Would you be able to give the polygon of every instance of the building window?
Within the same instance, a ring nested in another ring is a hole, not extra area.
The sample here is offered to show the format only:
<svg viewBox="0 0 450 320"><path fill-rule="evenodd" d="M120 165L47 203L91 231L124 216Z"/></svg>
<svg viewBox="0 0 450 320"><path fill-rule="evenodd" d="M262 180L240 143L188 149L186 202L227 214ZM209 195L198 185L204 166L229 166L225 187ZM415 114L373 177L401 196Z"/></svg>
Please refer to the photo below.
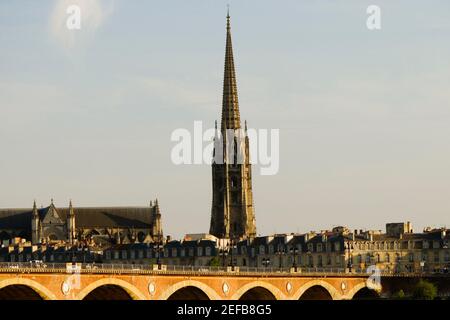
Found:
<svg viewBox="0 0 450 320"><path fill-rule="evenodd" d="M426 261L424 262L428 261L428 254L425 252L423 252L422 255L422 261Z"/></svg>
<svg viewBox="0 0 450 320"><path fill-rule="evenodd" d="M152 249L147 249L147 258L152 258Z"/></svg>
<svg viewBox="0 0 450 320"><path fill-rule="evenodd" d="M211 247L206 247L205 250L205 255L207 256L211 256Z"/></svg>
<svg viewBox="0 0 450 320"><path fill-rule="evenodd" d="M386 257L386 259L385 259L387 263L390 263L390 256L387 252Z"/></svg>
<svg viewBox="0 0 450 320"><path fill-rule="evenodd" d="M440 246L439 241L433 241L433 247L434 249L438 249Z"/></svg>
<svg viewBox="0 0 450 320"><path fill-rule="evenodd" d="M313 265L313 259L312 255L309 255L308 258L308 265L311 267L313 267L314 263Z"/></svg>
<svg viewBox="0 0 450 320"><path fill-rule="evenodd" d="M177 248L172 248L172 257L177 257Z"/></svg>
<svg viewBox="0 0 450 320"><path fill-rule="evenodd" d="M106 256L106 260L111 260L111 253L108 249L108 252L107 250L105 254Z"/></svg>
<svg viewBox="0 0 450 320"><path fill-rule="evenodd" d="M194 256L194 248L189 248L189 256L192 257Z"/></svg>
<svg viewBox="0 0 450 320"><path fill-rule="evenodd" d="M322 259L322 255L319 255L318 258L318 266L321 267L323 266Z"/></svg>
<svg viewBox="0 0 450 320"><path fill-rule="evenodd" d="M144 255L144 254L143 250L139 250L138 253L138 259L143 259Z"/></svg>
<svg viewBox="0 0 450 320"><path fill-rule="evenodd" d="M320 243L318 244L317 245L317 252L322 252L322 244Z"/></svg>
<svg viewBox="0 0 450 320"><path fill-rule="evenodd" d="M414 254L413 253L409 253L409 262L414 262Z"/></svg>
<svg viewBox="0 0 450 320"><path fill-rule="evenodd" d="M331 265L332 264L331 255L328 254L327 257L327 265Z"/></svg>
<svg viewBox="0 0 450 320"><path fill-rule="evenodd" d="M434 262L438 263L440 259L439 258L439 252L434 252Z"/></svg>
<svg viewBox="0 0 450 320"><path fill-rule="evenodd" d="M357 259L357 263L362 263L362 255L360 254L358 254Z"/></svg>
<svg viewBox="0 0 450 320"><path fill-rule="evenodd" d="M262 244L259 248L259 254L265 254L265 246L263 245Z"/></svg>
<svg viewBox="0 0 450 320"><path fill-rule="evenodd" d="M198 247L197 250L197 256L202 256L203 254L203 248L202 247Z"/></svg>
<svg viewBox="0 0 450 320"><path fill-rule="evenodd" d="M183 257L185 257L185 254L186 252L184 248L182 248L180 252L180 256Z"/></svg>
<svg viewBox="0 0 450 320"><path fill-rule="evenodd" d="M269 247L269 254L274 254L274 247L275 246L271 245Z"/></svg>
<svg viewBox="0 0 450 320"><path fill-rule="evenodd" d="M308 251L313 252L313 245L314 244L310 243L308 245Z"/></svg>
<svg viewBox="0 0 450 320"><path fill-rule="evenodd" d="M135 251L134 250L130 250L130 259L133 259L131 260L135 259Z"/></svg>
<svg viewBox="0 0 450 320"><path fill-rule="evenodd" d="M126 250L122 250L122 259L126 260L127 258L127 251Z"/></svg>
<svg viewBox="0 0 450 320"><path fill-rule="evenodd" d="M337 241L334 245L336 253L337 252L341 251L340 250L340 243L338 242Z"/></svg>
<svg viewBox="0 0 450 320"><path fill-rule="evenodd" d="M380 263L381 262L381 258L380 254L377 254L377 263Z"/></svg>

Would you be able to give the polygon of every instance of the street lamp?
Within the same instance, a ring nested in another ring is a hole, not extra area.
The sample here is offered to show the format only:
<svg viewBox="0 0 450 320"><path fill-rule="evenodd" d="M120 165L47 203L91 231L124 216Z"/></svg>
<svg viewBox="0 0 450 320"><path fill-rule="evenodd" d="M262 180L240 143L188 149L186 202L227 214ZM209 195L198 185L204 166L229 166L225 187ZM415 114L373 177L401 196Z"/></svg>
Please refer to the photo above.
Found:
<svg viewBox="0 0 450 320"><path fill-rule="evenodd" d="M350 273L352 272L352 258L351 249L351 245L348 241L347 246L348 256L347 263L347 267Z"/></svg>
<svg viewBox="0 0 450 320"><path fill-rule="evenodd" d="M226 265L226 252L225 243L225 239L223 239L225 238L221 239L221 249L222 261L222 265L225 269Z"/></svg>
<svg viewBox="0 0 450 320"><path fill-rule="evenodd" d="M281 271L282 267L282 255L286 253L285 252L281 245L278 245L278 249L276 253L277 254L279 255L279 268Z"/></svg>
<svg viewBox="0 0 450 320"><path fill-rule="evenodd" d="M296 256L298 248L296 246L292 246L290 249L290 251L293 255L293 262L292 267L294 268L294 272L297 272L297 269Z"/></svg>
<svg viewBox="0 0 450 320"><path fill-rule="evenodd" d="M158 266L158 270L162 269L161 268L161 261L160 257L161 253L161 244L162 240L161 239L161 235L158 235L158 238L156 246L156 250L157 260L156 262Z"/></svg>
<svg viewBox="0 0 450 320"><path fill-rule="evenodd" d="M263 258L262 261L263 266L266 268L270 265L270 259L268 258Z"/></svg>

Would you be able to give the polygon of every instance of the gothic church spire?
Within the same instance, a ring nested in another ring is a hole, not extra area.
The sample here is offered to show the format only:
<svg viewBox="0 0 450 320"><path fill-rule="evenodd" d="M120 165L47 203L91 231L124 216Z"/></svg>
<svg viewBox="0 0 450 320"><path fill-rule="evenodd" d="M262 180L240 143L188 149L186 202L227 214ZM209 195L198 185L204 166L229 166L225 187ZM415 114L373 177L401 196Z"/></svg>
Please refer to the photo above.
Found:
<svg viewBox="0 0 450 320"><path fill-rule="evenodd" d="M227 33L226 38L225 61L224 70L223 91L222 114L221 130L222 132L227 129L241 129L238 98L236 77L233 54L231 33L230 20L230 16L228 12L227 17Z"/></svg>

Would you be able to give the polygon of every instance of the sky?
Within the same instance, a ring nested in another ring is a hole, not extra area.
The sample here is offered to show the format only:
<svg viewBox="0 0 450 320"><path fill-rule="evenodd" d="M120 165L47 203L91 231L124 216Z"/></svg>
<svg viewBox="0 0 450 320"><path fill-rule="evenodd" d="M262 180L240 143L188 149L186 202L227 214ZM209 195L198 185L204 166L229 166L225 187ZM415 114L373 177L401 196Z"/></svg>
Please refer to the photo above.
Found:
<svg viewBox="0 0 450 320"><path fill-rule="evenodd" d="M171 160L171 133L178 128L193 130L194 121L203 121L204 127L213 127L215 120L220 120L227 6L229 2L241 116L251 128L280 129L280 169L275 176L260 175L258 166L253 167L253 191L258 234L317 231L343 225L353 229L384 229L387 222L411 221L416 232L427 226L450 226L450 5L447 0L404 0L230 1L210 1L40 0L0 1L0 208L31 208L34 198L39 205L47 206L53 197L56 206L67 206L71 198L75 206L145 206L157 196L162 212L164 232L178 239L187 233L208 233L211 210L211 168L207 165L174 165ZM81 7L81 30L68 30L65 23L69 15L66 10L72 3ZM378 5L381 10L381 30L369 30L366 25L368 5Z"/></svg>

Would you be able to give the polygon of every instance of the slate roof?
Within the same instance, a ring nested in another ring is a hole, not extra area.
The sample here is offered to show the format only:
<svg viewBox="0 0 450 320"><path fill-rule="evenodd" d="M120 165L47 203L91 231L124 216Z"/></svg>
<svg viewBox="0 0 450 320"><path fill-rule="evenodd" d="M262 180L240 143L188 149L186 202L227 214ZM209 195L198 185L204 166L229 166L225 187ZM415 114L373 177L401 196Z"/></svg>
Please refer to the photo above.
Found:
<svg viewBox="0 0 450 320"><path fill-rule="evenodd" d="M98 227L102 228L122 227L149 228L153 221L153 208L147 207L94 207L90 208L87 207L83 208L74 208L76 228L87 228ZM27 230L31 229L32 209L0 209L0 229L22 229ZM69 212L69 208L56 208L56 210L62 220L65 221ZM41 219L45 216L50 207L38 209L39 215Z"/></svg>

